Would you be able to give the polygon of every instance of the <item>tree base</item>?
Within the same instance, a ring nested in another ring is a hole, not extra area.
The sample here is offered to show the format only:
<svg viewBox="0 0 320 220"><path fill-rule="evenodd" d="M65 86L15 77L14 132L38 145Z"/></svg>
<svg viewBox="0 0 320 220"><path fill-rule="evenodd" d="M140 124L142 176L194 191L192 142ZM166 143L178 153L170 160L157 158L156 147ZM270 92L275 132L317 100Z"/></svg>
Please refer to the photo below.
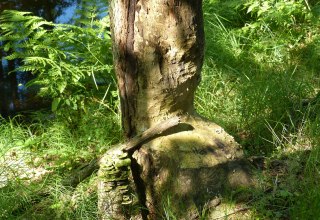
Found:
<svg viewBox="0 0 320 220"><path fill-rule="evenodd" d="M138 176L138 183L144 191L140 199L147 207L150 212L143 217L149 219L160 219L163 211L163 207L170 203L169 209L177 214L180 219L193 219L200 210L209 202L228 191L241 187L252 185L250 171L251 169L246 161L241 159L243 155L242 151L239 145L234 141L233 137L228 134L219 126L211 122L198 117L190 116L181 119L181 123L168 131L167 134L152 140L144 145L132 155L138 165L134 168Z"/></svg>
<svg viewBox="0 0 320 220"><path fill-rule="evenodd" d="M162 219L163 208L167 206L179 219L197 219L203 208L209 204L214 204L217 197L240 187L247 187L253 185L250 172L252 168L246 160L242 159L243 153L239 145L234 141L233 137L228 134L219 126L211 122L196 116L174 117L151 128L122 145L116 146L109 150L100 160L100 168L98 173L99 181L98 187L99 207L101 219Z"/></svg>

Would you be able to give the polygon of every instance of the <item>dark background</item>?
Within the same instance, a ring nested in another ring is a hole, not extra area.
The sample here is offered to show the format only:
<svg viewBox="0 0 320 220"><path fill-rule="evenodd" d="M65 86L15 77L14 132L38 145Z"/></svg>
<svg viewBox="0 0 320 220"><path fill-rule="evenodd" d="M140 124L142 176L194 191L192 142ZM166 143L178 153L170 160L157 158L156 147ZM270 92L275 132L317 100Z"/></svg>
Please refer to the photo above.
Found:
<svg viewBox="0 0 320 220"><path fill-rule="evenodd" d="M0 49L0 103L1 101L0 110L0 115L3 117L14 116L17 112L41 108L47 105L45 101L35 96L35 92L25 87L26 82L32 78L32 74L24 72L15 72L9 73L17 67L21 61L19 60L15 60L9 61L4 58L8 54ZM8 1L0 0L0 13L4 10L15 10L32 12L36 15L44 18L49 21L53 21L57 23L69 23L74 13L79 0L6 0Z"/></svg>

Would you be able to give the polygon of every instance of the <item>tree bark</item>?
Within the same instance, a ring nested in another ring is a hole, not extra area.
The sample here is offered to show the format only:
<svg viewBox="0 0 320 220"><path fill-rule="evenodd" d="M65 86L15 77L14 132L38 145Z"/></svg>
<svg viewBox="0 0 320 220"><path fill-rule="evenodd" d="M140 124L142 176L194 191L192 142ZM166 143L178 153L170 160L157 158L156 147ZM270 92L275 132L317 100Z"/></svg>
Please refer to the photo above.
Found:
<svg viewBox="0 0 320 220"><path fill-rule="evenodd" d="M204 54L204 34L202 8L202 0L111 0L110 7L111 28L113 43L114 66L117 77L120 96L123 129L127 140L139 138L139 134L171 118L180 117L179 124L158 135L151 138L131 149L126 151L125 144L107 152L104 158L98 175L101 179L99 203L102 219L126 219L126 212L119 203L110 205L110 197L114 201L121 201L122 195L115 193L118 181L113 181L115 172L119 177L121 171L117 167L117 161L131 159L131 173L126 180L135 182L135 186L127 187L135 190L142 206L146 206L142 211L142 219L161 219L161 209L165 195L169 193L172 199L183 200L186 208L203 206L205 202L216 196L227 186L233 187L251 182L240 164L228 163L242 155L239 145L221 127L198 116L194 108L194 99L195 91L199 83ZM179 219L192 219L189 212L180 211ZM178 203L172 206L172 210L179 210ZM108 193L102 188L109 187Z"/></svg>
<svg viewBox="0 0 320 220"><path fill-rule="evenodd" d="M111 27L113 39L114 66L117 75L121 101L122 122L126 137L130 138L159 122L174 116L194 113L193 103L195 90L200 80L200 73L203 61L204 39L202 12L202 2L198 0L172 0L168 1L162 0L141 1L135 0L113 0L110 5Z"/></svg>

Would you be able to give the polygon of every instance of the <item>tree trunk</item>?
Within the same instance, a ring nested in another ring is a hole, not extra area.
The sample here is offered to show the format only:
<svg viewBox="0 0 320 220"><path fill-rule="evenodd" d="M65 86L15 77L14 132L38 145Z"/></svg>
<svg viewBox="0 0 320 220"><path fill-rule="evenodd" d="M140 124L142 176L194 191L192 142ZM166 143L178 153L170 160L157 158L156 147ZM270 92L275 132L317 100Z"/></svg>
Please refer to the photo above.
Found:
<svg viewBox="0 0 320 220"><path fill-rule="evenodd" d="M110 10L112 28L114 51L115 70L117 75L121 101L121 106L124 130L127 138L129 138L161 121L176 115L194 114L193 100L195 90L200 80L200 73L203 60L204 38L201 0L173 0L169 1L161 0L142 1L132 0L116 1L111 1Z"/></svg>
<svg viewBox="0 0 320 220"><path fill-rule="evenodd" d="M204 34L202 8L202 0L151 0L147 1L131 0L111 0L110 7L111 26L113 43L114 65L117 78L121 102L122 122L126 138L130 139L150 128L155 127L159 123L178 116L181 120L179 125L169 129L165 133L149 139L137 151L128 151L131 162L132 177L126 176L135 182L135 189L142 204L149 210L143 213L143 218L157 219L161 216L159 210L166 192L174 199L184 199L187 210L195 205L203 205L208 200L217 195L224 185L234 186L248 182L247 176L234 172L240 166L228 164L232 159L241 155L241 150L235 141L220 127L199 117L196 113L194 107L194 99L195 91L199 83L204 53ZM108 212L121 213L121 207L107 205L106 198L115 195L108 193L100 197L99 202L100 212ZM105 160L109 161L121 154L111 150L107 155ZM117 214L108 214L103 218L124 219L127 217ZM105 173L110 171L106 169L98 172L101 179L105 177L115 177ZM190 214L180 213L183 218L191 219ZM114 173L121 172L109 164L109 169L114 169ZM236 176L228 174L232 169ZM241 182L233 183L237 177ZM99 191L104 192L102 183ZM172 208L179 210L176 203ZM220 177L214 178L218 172ZM207 190L212 190L211 195ZM199 198L195 199L198 194Z"/></svg>

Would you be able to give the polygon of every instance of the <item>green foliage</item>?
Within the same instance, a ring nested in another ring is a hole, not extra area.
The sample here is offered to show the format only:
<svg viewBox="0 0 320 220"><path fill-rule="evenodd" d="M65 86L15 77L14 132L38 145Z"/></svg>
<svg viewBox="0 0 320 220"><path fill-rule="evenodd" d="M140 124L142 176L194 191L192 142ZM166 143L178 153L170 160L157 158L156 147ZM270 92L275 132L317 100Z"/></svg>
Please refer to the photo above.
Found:
<svg viewBox="0 0 320 220"><path fill-rule="evenodd" d="M19 122L19 118L17 115L17 117L10 119L7 121L4 119L0 117L0 129L1 133L0 144L0 156L10 149L14 148L14 147L23 145L23 141L22 140L28 137L28 131L24 129L24 128Z"/></svg>
<svg viewBox="0 0 320 220"><path fill-rule="evenodd" d="M28 113L27 118L22 117L6 120L0 119L0 144L1 148L0 161L0 179L5 186L0 185L0 219L97 219L97 199L94 184L95 179L91 178L79 185L76 190L62 185L61 181L75 169L99 155L115 143L120 142L121 138L120 120L116 109L118 105L115 84L112 69L111 43L106 5L103 1L98 1L85 0L78 4L78 8L72 24L56 24L46 21L27 12L4 11L0 18L0 27L2 47L10 55L5 58L11 60L15 59L22 60L22 64L16 71L25 71L34 73L34 79L27 85L38 88L40 96L51 99L54 114L40 111ZM19 169L25 169L27 173L32 169L43 169L47 171L37 180L21 177ZM12 167L16 163L26 167Z"/></svg>
<svg viewBox="0 0 320 220"><path fill-rule="evenodd" d="M305 132L310 138L309 142L313 147L310 149L309 156L304 162L305 164L303 172L299 184L300 189L298 194L294 205L290 211L290 216L294 219L318 219L320 216L318 210L320 202L320 190L319 186L320 180L320 163L319 165L320 157L320 120L319 103L317 103L316 106L312 106L309 112L310 120L305 122ZM314 112L314 107L318 109Z"/></svg>
<svg viewBox="0 0 320 220"><path fill-rule="evenodd" d="M81 183L76 189L65 186L61 183L71 172L87 163L102 153L112 145L121 141L121 132L119 116L107 110L100 104L86 106L92 114L86 114L78 120L78 129L71 129L68 122L58 117L54 118L49 112L36 112L29 116L27 122L20 116L8 121L1 119L0 126L0 219L93 219L97 219L97 198L95 188L95 180L94 176ZM27 173L32 175L32 171L40 177L33 179L22 174ZM41 174L43 170L47 171Z"/></svg>
<svg viewBox="0 0 320 220"><path fill-rule="evenodd" d="M163 196L163 197L161 201L162 203L162 209L163 207L162 213L159 214L161 214L163 213L162 219L169 220L178 220L177 215L173 209L172 211L172 206L171 204L173 199L172 199L170 195L167 195Z"/></svg>
<svg viewBox="0 0 320 220"><path fill-rule="evenodd" d="M85 111L85 103L92 95L92 91L97 90L99 84L114 85L114 80L111 71L112 60L110 34L108 30L109 26L109 21L107 15L102 18L97 18L97 8L91 7L89 11L89 17L84 18L90 23L84 23L82 19L79 23L84 24L80 27L75 25L59 24L55 24L47 21L39 17L33 16L29 12L8 11L4 11L0 18L1 25L0 26L1 35L0 40L4 42L3 49L11 54L5 58L10 60L17 59L22 59L23 63L16 71L31 71L36 77L27 84L39 86L40 90L39 95L43 97L49 97L52 101L52 111L60 113Z"/></svg>
<svg viewBox="0 0 320 220"><path fill-rule="evenodd" d="M268 26L279 28L284 28L293 27L297 25L308 21L313 15L309 13L310 9L308 5L305 5L306 1L302 0L296 0L282 1L270 0L264 1L248 0L244 5L248 12L251 16L255 18L255 26L263 25L263 23Z"/></svg>
<svg viewBox="0 0 320 220"><path fill-rule="evenodd" d="M76 11L73 19L76 26L85 27L100 27L99 20L96 19L106 17L108 9L107 6L106 2L103 0L82 0L82 1L78 3Z"/></svg>
<svg viewBox="0 0 320 220"><path fill-rule="evenodd" d="M318 16L312 13L309 5L305 5L307 1L300 0L280 1L268 0L270 1L249 1L243 5L243 8L251 18L238 32L246 37L243 42L245 45L249 45L248 49L255 53L255 62L266 62L267 65L274 67L275 64L280 64L292 62L294 59L291 54L294 49L304 44L309 40L308 37L313 32L312 27L317 23L316 21Z"/></svg>
<svg viewBox="0 0 320 220"><path fill-rule="evenodd" d="M92 186L94 183L95 177L88 181L85 181L78 186L76 190L64 186L60 183L61 177L54 175L36 183L26 184L22 181L12 181L5 187L0 189L0 205L1 203L0 212L0 218L3 219L77 219L98 219L97 210L97 198L95 190Z"/></svg>
<svg viewBox="0 0 320 220"><path fill-rule="evenodd" d="M320 69L318 63L320 56L317 44L320 35L317 33L318 15L312 12L317 5L309 3L310 10L305 5L305 1L244 1L236 3L232 0L227 1L217 1L205 2L204 6L205 10L206 47L206 55L207 59L204 65L203 78L196 101L197 107L201 113L218 122L234 134L250 154L271 154L275 147L269 142L272 138L272 133L268 130L269 125L278 132L282 132L282 124L286 125L288 131L295 128L306 110L301 104L304 99L314 96L319 84L317 79ZM280 10L288 11L289 9L294 11L287 12L294 19L285 21L286 17L272 17ZM267 4L271 7L264 12L263 6ZM287 26L281 26L280 23L287 23ZM225 9L220 8L221 3ZM233 21L239 17L238 22ZM257 10L262 10L259 15Z"/></svg>
<svg viewBox="0 0 320 220"><path fill-rule="evenodd" d="M261 1L257 0L239 1L230 0L226 1L213 0L204 2L206 38L206 59L204 63L202 82L196 97L196 107L199 112L226 128L243 145L247 155L266 155L267 165L262 175L257 177L261 182L248 193L251 194L248 204L253 212L252 219L318 219L318 208L320 203L319 188L319 116L319 75L320 69L319 62L320 58L319 47L319 1L277 1L269 0ZM273 166L279 162L282 166Z"/></svg>
<svg viewBox="0 0 320 220"><path fill-rule="evenodd" d="M196 96L196 107L198 112L226 128L243 146L247 156L258 155L265 155L264 171L258 173L258 183L248 191L230 192L230 197L223 195L222 201L235 204L244 202L249 208L252 219L317 219L319 214L318 208L320 203L319 184L320 157L319 146L320 129L319 110L320 34L318 28L319 24L320 4L314 0L261 1L257 0L240 1L236 0L206 0L204 5L206 40L206 58L204 63L202 82ZM110 71L111 58L107 19L103 26L97 18L99 14L89 0L83 2L75 19L76 28L72 25L57 25L25 13L11 13L7 19L18 19L21 23L1 22L2 31L7 34L2 36L6 43L3 47L20 58L31 58L24 66L33 68L42 87L41 92L53 98L53 108L65 114L75 106L78 110L85 107L82 117L78 117L74 127L59 117L38 112L33 114L31 124L20 123L20 118L0 122L0 146L2 155L11 155L19 150L31 152L32 157L27 159L32 166L48 168L54 175L45 180L28 185L26 181L18 178L11 180L7 187L0 189L0 218L34 218L39 219L47 217L66 219L97 219L95 190L89 187L95 182L95 177L88 180L74 190L64 186L60 182L64 175L105 150L107 146L121 141L120 120L114 106L117 106L112 84L108 85L101 95L102 99L96 98L94 78L97 82L103 79L108 83L113 83ZM171 195L163 197L163 208L159 214L165 219L177 219L179 212L184 212L183 201L175 201ZM181 202L181 210L172 210L172 202ZM207 219L207 211L204 207L199 214L201 219ZM73 101L75 96L80 96L78 101ZM37 42L32 47L29 41ZM98 33L106 33L104 37ZM80 100L85 100L83 106Z"/></svg>

